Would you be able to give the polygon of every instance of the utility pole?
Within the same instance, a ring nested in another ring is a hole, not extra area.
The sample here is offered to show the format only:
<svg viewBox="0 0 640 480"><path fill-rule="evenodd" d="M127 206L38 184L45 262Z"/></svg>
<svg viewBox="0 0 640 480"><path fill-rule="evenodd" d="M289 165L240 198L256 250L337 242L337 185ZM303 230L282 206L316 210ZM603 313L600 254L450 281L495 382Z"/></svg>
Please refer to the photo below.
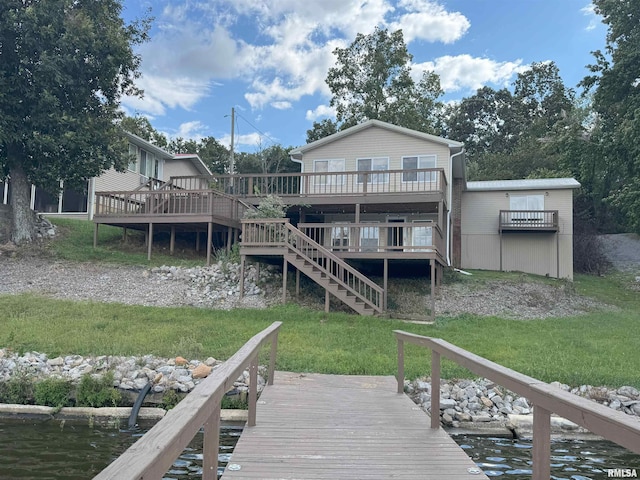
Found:
<svg viewBox="0 0 640 480"><path fill-rule="evenodd" d="M232 175L234 174L234 138L235 116L235 109L236 108L232 107L231 112L231 130L230 153L230 157L229 174Z"/></svg>

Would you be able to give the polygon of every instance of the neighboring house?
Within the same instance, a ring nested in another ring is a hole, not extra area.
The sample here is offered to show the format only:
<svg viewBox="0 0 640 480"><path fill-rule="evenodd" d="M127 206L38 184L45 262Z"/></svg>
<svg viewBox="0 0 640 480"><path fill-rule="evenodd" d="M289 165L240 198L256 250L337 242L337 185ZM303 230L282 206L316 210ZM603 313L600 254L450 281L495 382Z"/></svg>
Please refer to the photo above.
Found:
<svg viewBox="0 0 640 480"><path fill-rule="evenodd" d="M116 191L156 188L173 176L211 175L211 171L196 154L171 154L139 137L130 133L126 133L129 143L129 152L134 160L128 166L125 172L118 172L112 168L97 177L88 180L85 187L81 191L64 188L64 181L60 182L60 192L58 196L54 196L39 188L33 186L31 196L31 207L35 211L51 215L61 215L66 217L93 218L95 191ZM8 204L9 198L10 182L0 183L0 192L2 192L2 203Z"/></svg>

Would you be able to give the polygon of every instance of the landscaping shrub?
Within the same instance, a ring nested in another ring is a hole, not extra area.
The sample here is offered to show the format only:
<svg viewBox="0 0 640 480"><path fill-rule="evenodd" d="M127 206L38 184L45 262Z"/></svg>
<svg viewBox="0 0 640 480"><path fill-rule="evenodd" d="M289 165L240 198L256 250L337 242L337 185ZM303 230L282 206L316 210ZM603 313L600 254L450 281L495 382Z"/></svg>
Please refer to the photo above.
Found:
<svg viewBox="0 0 640 480"><path fill-rule="evenodd" d="M69 405L70 396L72 389L71 382L62 378L56 378L52 377L43 380L35 384L34 391L35 404L59 408L64 407Z"/></svg>
<svg viewBox="0 0 640 480"><path fill-rule="evenodd" d="M32 379L25 372L17 372L12 377L5 381L0 383L0 403L17 404L28 404L33 403L33 396L34 388Z"/></svg>
<svg viewBox="0 0 640 480"><path fill-rule="evenodd" d="M573 236L574 272L599 275L603 274L612 267L605 253L604 247L600 239L590 227L576 223L576 227Z"/></svg>
<svg viewBox="0 0 640 480"><path fill-rule="evenodd" d="M121 400L121 395L119 391L113 387L114 376L111 371L101 377L97 377L89 374L83 376L76 390L76 406L101 407L114 407L118 405Z"/></svg>

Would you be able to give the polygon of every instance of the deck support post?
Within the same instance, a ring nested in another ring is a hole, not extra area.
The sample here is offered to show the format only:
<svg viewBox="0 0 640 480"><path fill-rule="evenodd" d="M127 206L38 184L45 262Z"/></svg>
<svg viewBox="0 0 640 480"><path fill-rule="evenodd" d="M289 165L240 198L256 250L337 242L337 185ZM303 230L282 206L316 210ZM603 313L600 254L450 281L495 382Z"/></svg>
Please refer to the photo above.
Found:
<svg viewBox="0 0 640 480"><path fill-rule="evenodd" d="M128 240L128 231L127 227L124 227L123 230L123 235L122 239L124 244L126 244Z"/></svg>
<svg viewBox="0 0 640 480"><path fill-rule="evenodd" d="M95 222L94 227L93 246L93 248L96 248L97 246L98 234L99 224Z"/></svg>
<svg viewBox="0 0 640 480"><path fill-rule="evenodd" d="M500 266L500 270L502 273L503 269L503 243L502 232L500 229L499 236L499 248Z"/></svg>
<svg viewBox="0 0 640 480"><path fill-rule="evenodd" d="M246 257L245 255L241 255L240 266L240 285L239 298L242 300L244 296L245 274L245 267Z"/></svg>
<svg viewBox="0 0 640 480"><path fill-rule="evenodd" d="M559 271L560 267L559 246L559 233L557 230L556 235L556 278L560 280L560 273Z"/></svg>
<svg viewBox="0 0 640 480"><path fill-rule="evenodd" d="M153 241L153 223L149 223L148 234L148 245L147 260L149 261L151 260L151 256Z"/></svg>
<svg viewBox="0 0 640 480"><path fill-rule="evenodd" d="M211 256L212 242L213 224L212 222L208 222L207 233L207 266L211 266Z"/></svg>
<svg viewBox="0 0 640 480"><path fill-rule="evenodd" d="M440 354L434 350L432 350L431 361L431 410L430 414L431 422L431 428L436 429L440 428L440 370L441 372L440 363Z"/></svg>
<svg viewBox="0 0 640 480"><path fill-rule="evenodd" d="M227 233L226 250L228 254L231 250L231 246L233 238L233 229L232 227L228 227L227 229Z"/></svg>
<svg viewBox="0 0 640 480"><path fill-rule="evenodd" d="M196 252L199 252L200 250L200 231L196 231L196 241L195 246Z"/></svg>
<svg viewBox="0 0 640 480"><path fill-rule="evenodd" d="M398 337L397 344L397 360L398 364L397 381L397 393L402 394L404 393L404 341Z"/></svg>
<svg viewBox="0 0 640 480"><path fill-rule="evenodd" d="M326 289L325 292L325 312L328 313L329 313L330 309L330 295L328 289Z"/></svg>
<svg viewBox="0 0 640 480"><path fill-rule="evenodd" d="M384 258L383 263L383 296L382 303L383 311L387 310L388 287L388 258Z"/></svg>
<svg viewBox="0 0 640 480"><path fill-rule="evenodd" d="M538 405L534 405L533 412L533 450L532 455L533 465L532 480L545 480L550 478L550 412Z"/></svg>
<svg viewBox="0 0 640 480"><path fill-rule="evenodd" d="M176 233L174 224L171 226L170 239L170 255L172 255L174 254L175 246L175 233Z"/></svg>
<svg viewBox="0 0 640 480"><path fill-rule="evenodd" d="M300 270L298 269L296 269L296 297L298 297L300 293Z"/></svg>
<svg viewBox="0 0 640 480"><path fill-rule="evenodd" d="M286 297L287 289L286 291L287 283L287 279L288 263L285 257L283 260L283 271L282 278L283 276L282 291L282 303L285 304L286 302Z"/></svg>
<svg viewBox="0 0 640 480"><path fill-rule="evenodd" d="M248 411L248 419L247 424L250 428L256 425L256 418L257 396L257 381L258 361L257 354L251 361L249 372L249 388Z"/></svg>
<svg viewBox="0 0 640 480"><path fill-rule="evenodd" d="M212 413L204 425L203 443L203 465L202 480L216 480L217 476L220 427L220 401L216 402Z"/></svg>
<svg viewBox="0 0 640 480"><path fill-rule="evenodd" d="M430 261L431 271L431 299L430 304L431 302L431 308L430 317L432 321L435 320L435 275L436 273L435 262L432 258Z"/></svg>

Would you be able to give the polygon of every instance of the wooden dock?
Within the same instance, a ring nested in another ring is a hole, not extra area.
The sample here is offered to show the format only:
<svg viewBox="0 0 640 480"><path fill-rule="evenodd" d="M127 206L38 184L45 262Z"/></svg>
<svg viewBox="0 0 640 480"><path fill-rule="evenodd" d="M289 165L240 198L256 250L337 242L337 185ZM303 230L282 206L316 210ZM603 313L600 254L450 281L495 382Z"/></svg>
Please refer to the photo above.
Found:
<svg viewBox="0 0 640 480"><path fill-rule="evenodd" d="M386 479L397 478L458 480L463 479L488 479L476 467L474 463L443 429L431 429L429 417L405 395L396 393L397 383L395 377L361 376L346 376L276 372L274 385L265 388L257 404L257 426L245 427L223 476L223 480L251 479Z"/></svg>

